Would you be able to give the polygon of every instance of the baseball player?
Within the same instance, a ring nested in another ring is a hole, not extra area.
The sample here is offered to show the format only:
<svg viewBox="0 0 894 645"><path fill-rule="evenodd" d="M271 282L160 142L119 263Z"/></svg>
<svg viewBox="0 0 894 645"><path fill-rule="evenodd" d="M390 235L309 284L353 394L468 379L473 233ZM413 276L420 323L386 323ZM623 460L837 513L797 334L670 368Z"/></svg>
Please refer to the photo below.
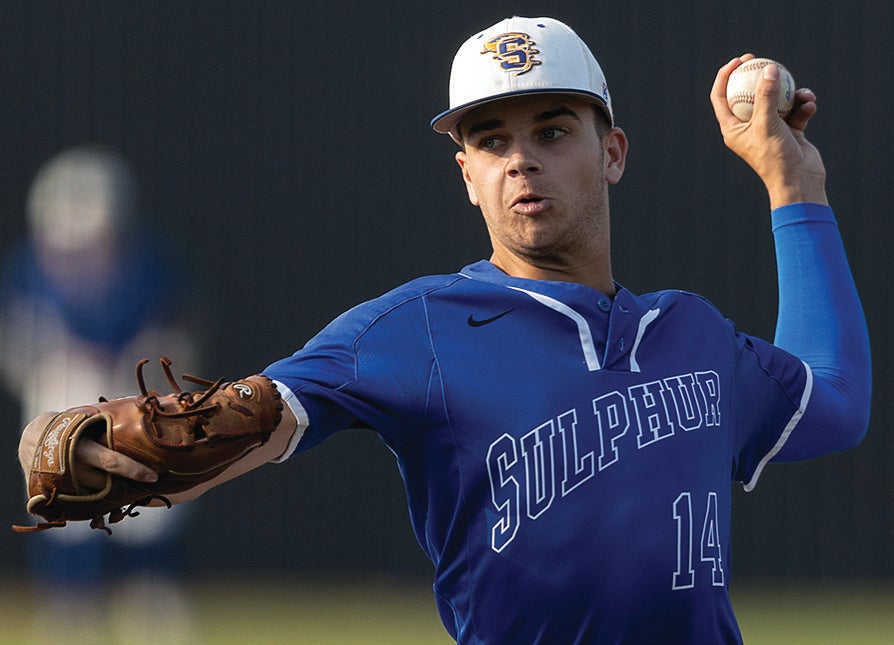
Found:
<svg viewBox="0 0 894 645"><path fill-rule="evenodd" d="M635 295L615 280L609 256L609 188L622 179L628 146L626 134L617 126L605 76L587 46L569 27L551 18L509 18L475 34L458 49L450 74L450 106L431 123L458 143L457 162L471 203L481 208L494 254L453 274L422 277L342 314L293 355L265 368L284 401L282 420L269 440L215 478L170 498L177 503L268 461L281 461L350 426L376 430L395 455L406 489L412 528L434 567L434 594L445 629L461 643L741 643L729 596L731 481L752 490L768 461L807 459L859 444L869 423L870 367L867 331L834 217L826 201L824 164L803 133L817 106L812 91L800 89L793 113L784 121L774 113L779 71L770 65L759 83L753 120L740 123L725 102L725 83L743 56L719 68L710 97L725 141L762 179L768 191L778 263L780 301L777 334L772 344L741 332L704 298L678 290ZM78 458L133 480L158 481L164 476L95 442L80 442ZM47 417L39 417L24 432L21 451L26 474Z"/></svg>

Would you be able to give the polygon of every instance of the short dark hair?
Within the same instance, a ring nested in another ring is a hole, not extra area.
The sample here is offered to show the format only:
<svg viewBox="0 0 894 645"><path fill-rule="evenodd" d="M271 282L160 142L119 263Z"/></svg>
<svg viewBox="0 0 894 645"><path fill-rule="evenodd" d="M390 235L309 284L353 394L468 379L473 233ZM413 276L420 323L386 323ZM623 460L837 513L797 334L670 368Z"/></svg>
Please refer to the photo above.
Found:
<svg viewBox="0 0 894 645"><path fill-rule="evenodd" d="M593 108L595 116L596 129L600 136L604 135L613 127L608 117L600 104L594 103Z"/></svg>

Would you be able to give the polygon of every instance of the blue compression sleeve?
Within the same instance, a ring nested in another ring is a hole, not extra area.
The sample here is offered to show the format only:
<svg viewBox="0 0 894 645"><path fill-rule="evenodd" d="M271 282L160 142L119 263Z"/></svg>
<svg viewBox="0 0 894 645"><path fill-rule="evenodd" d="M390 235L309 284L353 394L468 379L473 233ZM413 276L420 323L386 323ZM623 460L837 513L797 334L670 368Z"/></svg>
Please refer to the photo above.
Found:
<svg viewBox="0 0 894 645"><path fill-rule="evenodd" d="M778 268L779 310L774 344L800 358L811 367L813 375L812 392L804 415L782 450L774 457L774 461L787 461L812 458L853 447L863 439L868 425L871 393L871 367L868 332L862 309L833 213L827 206L803 203L785 206L772 211L772 219Z"/></svg>

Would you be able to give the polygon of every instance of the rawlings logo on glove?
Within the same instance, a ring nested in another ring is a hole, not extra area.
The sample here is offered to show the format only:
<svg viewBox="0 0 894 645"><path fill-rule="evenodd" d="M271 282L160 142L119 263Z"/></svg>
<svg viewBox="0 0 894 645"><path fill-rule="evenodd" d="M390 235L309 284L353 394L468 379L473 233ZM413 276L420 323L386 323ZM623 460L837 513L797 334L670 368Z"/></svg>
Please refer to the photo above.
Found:
<svg viewBox="0 0 894 645"><path fill-rule="evenodd" d="M33 526L13 526L14 531L31 532L65 526L68 521L90 520L91 526L111 533L105 520L112 524L139 514L134 509L158 499L170 507L167 496L184 491L210 480L248 453L266 442L282 418L282 400L272 381L263 375L255 375L235 382L211 381L187 375L183 379L207 388L199 392L185 392L172 375L170 358L163 357L160 364L174 392L163 396L146 388L142 373L147 358L137 363L136 374L140 395L111 401L101 398L96 404L72 408L56 415L45 427L38 442L28 479L28 512L48 520ZM92 440L145 464L158 473L158 481L151 483L136 482L106 473L105 484L100 490L88 488L78 478L76 446L82 440Z"/></svg>

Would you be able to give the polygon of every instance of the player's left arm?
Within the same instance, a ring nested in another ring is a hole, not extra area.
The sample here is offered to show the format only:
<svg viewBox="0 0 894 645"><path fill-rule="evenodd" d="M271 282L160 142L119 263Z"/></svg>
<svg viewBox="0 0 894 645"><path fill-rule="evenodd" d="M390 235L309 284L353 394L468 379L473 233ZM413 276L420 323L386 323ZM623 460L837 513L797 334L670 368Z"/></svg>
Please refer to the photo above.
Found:
<svg viewBox="0 0 894 645"><path fill-rule="evenodd" d="M298 428L298 421L289 406L284 406L281 420L267 441L238 460L220 474L185 491L165 496L171 503L176 504L192 500L218 485L247 473L263 465L276 460L286 453L294 434ZM84 440L77 443L77 464L79 469L77 479L88 488L99 490L104 486L106 473L137 482L153 483L158 480L158 474L148 466L92 440ZM26 488L40 437L56 413L48 412L38 416L27 425L21 436L18 448L18 456L25 478ZM149 505L161 505L159 501Z"/></svg>
<svg viewBox="0 0 894 645"><path fill-rule="evenodd" d="M868 425L871 394L871 362L866 322L836 222L828 203L825 190L826 171L819 152L803 135L809 120L817 112L816 97L810 90L798 89L792 113L784 120L775 113L779 79L774 66L767 66L768 73L757 84L753 118L743 123L732 114L726 100L726 84L731 72L748 56L733 60L719 70L710 96L726 145L747 162L764 182L770 201L778 270L779 310L774 344L802 359L810 367L810 394L798 426L774 460L806 459L853 447L862 440Z"/></svg>

